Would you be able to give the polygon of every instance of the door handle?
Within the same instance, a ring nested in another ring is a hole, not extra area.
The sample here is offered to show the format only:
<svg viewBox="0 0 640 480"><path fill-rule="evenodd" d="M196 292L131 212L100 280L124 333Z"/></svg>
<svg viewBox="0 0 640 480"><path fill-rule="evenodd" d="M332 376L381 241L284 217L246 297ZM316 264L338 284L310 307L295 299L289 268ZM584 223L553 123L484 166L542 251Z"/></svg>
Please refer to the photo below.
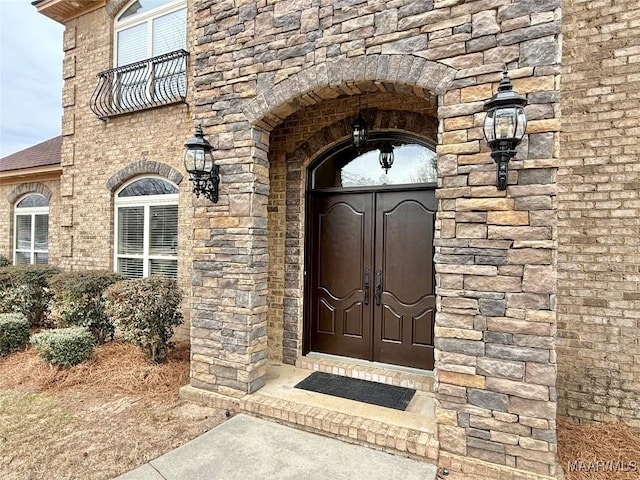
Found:
<svg viewBox="0 0 640 480"><path fill-rule="evenodd" d="M375 282L376 282L375 289L375 299L376 305L380 305L381 301L382 287L382 273L381 269L376 271L376 275Z"/></svg>
<svg viewBox="0 0 640 480"><path fill-rule="evenodd" d="M370 278L370 272L367 268L367 270L365 270L364 283L364 304L367 305L369 304L369 298Z"/></svg>

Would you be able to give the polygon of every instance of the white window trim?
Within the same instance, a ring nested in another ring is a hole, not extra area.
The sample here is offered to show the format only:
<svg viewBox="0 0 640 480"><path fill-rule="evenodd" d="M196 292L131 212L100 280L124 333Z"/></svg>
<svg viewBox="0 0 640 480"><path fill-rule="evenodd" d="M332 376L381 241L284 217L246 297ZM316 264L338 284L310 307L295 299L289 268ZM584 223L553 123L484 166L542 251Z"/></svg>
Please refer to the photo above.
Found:
<svg viewBox="0 0 640 480"><path fill-rule="evenodd" d="M152 22L155 18L187 8L186 0L178 0L140 14L136 14L129 18L122 20L117 17L114 23L114 38L113 61L114 68L118 66L118 54L119 48L118 41L119 37L118 35L119 31L147 22L147 59L152 58L153 46L153 35ZM126 11L136 0L132 0L122 9L120 15Z"/></svg>
<svg viewBox="0 0 640 480"><path fill-rule="evenodd" d="M35 250L35 215L47 215L47 224L49 220L49 206L41 207L18 207L17 205L24 199L32 195L43 195L36 193L28 193L17 200L14 205L14 224L13 247L13 264L17 265L17 253L29 253L30 257L29 264L35 264L35 255L38 253L48 253L48 248L45 250ZM28 250L22 249L18 249L17 244L18 226L17 217L20 216L31 216L31 244ZM49 242L48 235L47 236L47 247Z"/></svg>
<svg viewBox="0 0 640 480"><path fill-rule="evenodd" d="M148 277L150 260L173 260L178 261L178 254L176 250L176 255L149 255L150 237L150 207L154 206L171 205L179 205L179 194L146 195L140 196L124 197L120 198L119 195L126 187L135 182L141 180L148 178L158 178L178 188L177 185L166 178L158 175L146 175L144 176L136 177L123 185L116 191L114 199L114 232L113 243L114 247L113 266L113 271L118 272L118 262L120 258L128 258L141 259L143 264L143 273L142 278ZM143 254L119 254L119 208L127 206L144 206L143 244Z"/></svg>

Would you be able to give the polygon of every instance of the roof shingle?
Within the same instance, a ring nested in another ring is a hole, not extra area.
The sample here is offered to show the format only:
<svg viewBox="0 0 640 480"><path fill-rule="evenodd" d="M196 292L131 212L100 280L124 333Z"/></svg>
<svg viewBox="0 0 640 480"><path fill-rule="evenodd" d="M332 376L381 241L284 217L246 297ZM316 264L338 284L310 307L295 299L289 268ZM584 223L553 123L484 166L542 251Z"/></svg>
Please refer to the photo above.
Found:
<svg viewBox="0 0 640 480"><path fill-rule="evenodd" d="M60 164L61 160L61 156L62 136L58 136L0 159L0 172L30 168L43 166Z"/></svg>

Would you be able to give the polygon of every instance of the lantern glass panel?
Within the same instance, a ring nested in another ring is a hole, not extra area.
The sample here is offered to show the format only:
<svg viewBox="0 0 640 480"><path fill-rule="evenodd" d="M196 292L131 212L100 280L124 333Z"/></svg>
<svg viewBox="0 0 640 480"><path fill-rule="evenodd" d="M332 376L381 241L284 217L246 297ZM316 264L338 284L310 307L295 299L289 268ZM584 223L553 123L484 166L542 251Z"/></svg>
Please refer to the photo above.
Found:
<svg viewBox="0 0 640 480"><path fill-rule="evenodd" d="M195 151L191 149L187 148L185 149L184 158L184 162L185 170L190 173L192 173L196 170L196 166Z"/></svg>
<svg viewBox="0 0 640 480"><path fill-rule="evenodd" d="M518 114L517 109L513 107L507 108L499 108L495 110L494 122L495 140L511 140L515 138L517 128Z"/></svg>
<svg viewBox="0 0 640 480"><path fill-rule="evenodd" d="M525 113L523 107L517 107L517 126L515 136L517 140L521 140L525 133L527 125L527 121Z"/></svg>
<svg viewBox="0 0 640 480"><path fill-rule="evenodd" d="M365 120L364 120L359 113L358 117L352 126L352 143L356 149L361 149L366 145L368 137L368 128Z"/></svg>
<svg viewBox="0 0 640 480"><path fill-rule="evenodd" d="M193 149L192 151L194 171L197 172L202 172L204 169L204 151L201 149Z"/></svg>
<svg viewBox="0 0 640 480"><path fill-rule="evenodd" d="M214 167L214 162L212 154L210 151L204 151L202 152L203 156L203 169L206 173L210 173L213 171Z"/></svg>
<svg viewBox="0 0 640 480"><path fill-rule="evenodd" d="M382 168L386 170L390 169L392 166L394 162L394 154L393 150L389 150L391 151L381 151L379 157L379 162Z"/></svg>
<svg viewBox="0 0 640 480"><path fill-rule="evenodd" d="M494 121L494 116L495 110L491 110L486 113L484 124L484 132L485 138L487 142L491 142L495 140Z"/></svg>

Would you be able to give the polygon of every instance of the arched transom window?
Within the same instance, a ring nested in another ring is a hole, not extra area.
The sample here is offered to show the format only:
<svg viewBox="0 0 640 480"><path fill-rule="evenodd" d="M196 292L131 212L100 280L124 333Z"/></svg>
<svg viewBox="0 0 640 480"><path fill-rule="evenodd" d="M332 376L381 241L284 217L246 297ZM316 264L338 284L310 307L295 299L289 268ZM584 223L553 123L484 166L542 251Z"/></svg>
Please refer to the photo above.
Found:
<svg viewBox="0 0 640 480"><path fill-rule="evenodd" d="M117 192L115 200L115 229L114 262L115 270L132 278L138 278L150 276L163 276L173 278L177 278L178 218L178 189L176 185L160 177L143 177L128 183Z"/></svg>
<svg viewBox="0 0 640 480"><path fill-rule="evenodd" d="M376 132L368 143L367 152L359 153L347 142L337 146L325 156L312 170L310 188L315 189L324 189L393 186L413 184L435 184L437 180L437 156L433 147L430 143L412 136L390 133ZM392 157L392 163L384 169L380 158L382 151L387 152L387 160Z"/></svg>
<svg viewBox="0 0 640 480"><path fill-rule="evenodd" d="M47 199L41 194L28 194L20 199L15 205L14 214L14 264L48 264L48 237L49 203Z"/></svg>

